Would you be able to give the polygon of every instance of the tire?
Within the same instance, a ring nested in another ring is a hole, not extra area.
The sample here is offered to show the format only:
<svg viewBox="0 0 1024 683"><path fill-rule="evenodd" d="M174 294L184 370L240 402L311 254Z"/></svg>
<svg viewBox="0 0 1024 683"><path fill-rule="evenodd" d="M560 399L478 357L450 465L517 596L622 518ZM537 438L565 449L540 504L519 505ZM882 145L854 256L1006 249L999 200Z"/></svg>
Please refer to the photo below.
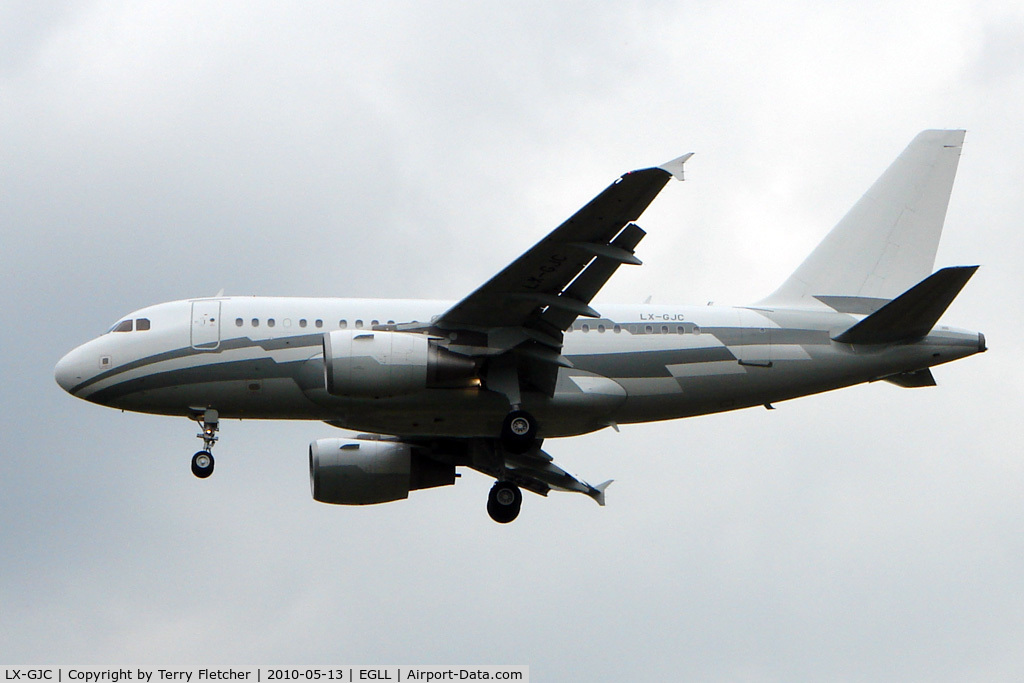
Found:
<svg viewBox="0 0 1024 683"><path fill-rule="evenodd" d="M491 490L488 497L487 510L491 518L497 523L506 524L516 519L520 511L522 502L522 493L518 486L509 482L500 481L496 483Z"/></svg>
<svg viewBox="0 0 1024 683"><path fill-rule="evenodd" d="M197 478L204 479L208 477L213 473L214 467L214 459L210 451L202 450L193 455L191 463L191 468L192 472Z"/></svg>
<svg viewBox="0 0 1024 683"><path fill-rule="evenodd" d="M535 443L538 425L536 420L530 413L520 410L510 411L504 420L500 436L502 444L509 452L518 454L528 451Z"/></svg>

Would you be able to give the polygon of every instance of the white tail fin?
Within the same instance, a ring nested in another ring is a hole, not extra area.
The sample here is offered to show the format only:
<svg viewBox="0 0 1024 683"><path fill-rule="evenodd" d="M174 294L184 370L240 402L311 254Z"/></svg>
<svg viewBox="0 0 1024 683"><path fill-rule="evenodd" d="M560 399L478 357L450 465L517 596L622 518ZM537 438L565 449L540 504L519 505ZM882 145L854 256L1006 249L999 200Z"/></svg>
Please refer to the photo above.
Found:
<svg viewBox="0 0 1024 683"><path fill-rule="evenodd" d="M758 304L768 306L817 307L823 304L848 312L865 313L896 297L931 274L965 134L964 130L927 130L919 134L779 289Z"/></svg>

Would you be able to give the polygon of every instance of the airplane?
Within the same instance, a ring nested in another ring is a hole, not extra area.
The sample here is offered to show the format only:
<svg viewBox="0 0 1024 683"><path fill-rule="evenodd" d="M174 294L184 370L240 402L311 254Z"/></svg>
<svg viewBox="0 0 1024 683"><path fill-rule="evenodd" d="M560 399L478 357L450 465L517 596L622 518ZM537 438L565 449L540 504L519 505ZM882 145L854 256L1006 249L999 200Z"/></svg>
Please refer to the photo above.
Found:
<svg viewBox="0 0 1024 683"><path fill-rule="evenodd" d="M979 266L955 266L932 271L965 134L964 130L927 130L919 134L785 282L765 298L748 306L606 305L595 311L591 300L620 266L641 264L634 251L646 233L635 222L673 176L681 180L689 153L660 166L627 173L499 273L459 301L214 296L162 303L129 313L104 334L70 351L55 367L56 382L75 397L122 410L187 417L199 423L203 447L191 459L194 476L210 477L221 418L318 420L360 435L317 439L308 446L312 498L325 504L364 505L406 499L412 491L455 484L458 468L470 468L495 479L487 500L487 512L498 524L514 521L521 509L523 489L544 496L552 490L582 493L604 506L608 481L594 486L560 468L544 449L545 441L627 424L674 419L760 406L880 379L907 389L936 385L930 368L987 350L983 333L939 325L939 319Z"/></svg>

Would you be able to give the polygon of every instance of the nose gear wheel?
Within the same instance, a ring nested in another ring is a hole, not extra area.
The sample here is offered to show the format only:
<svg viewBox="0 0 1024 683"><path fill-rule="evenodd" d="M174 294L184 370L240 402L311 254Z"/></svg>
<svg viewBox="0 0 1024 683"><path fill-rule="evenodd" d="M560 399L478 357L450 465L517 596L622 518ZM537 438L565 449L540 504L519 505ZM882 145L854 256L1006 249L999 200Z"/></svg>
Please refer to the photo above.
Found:
<svg viewBox="0 0 1024 683"><path fill-rule="evenodd" d="M203 450L194 454L191 463L191 469L193 474L198 478L204 479L208 477L213 473L214 467L214 459L212 455L209 451Z"/></svg>

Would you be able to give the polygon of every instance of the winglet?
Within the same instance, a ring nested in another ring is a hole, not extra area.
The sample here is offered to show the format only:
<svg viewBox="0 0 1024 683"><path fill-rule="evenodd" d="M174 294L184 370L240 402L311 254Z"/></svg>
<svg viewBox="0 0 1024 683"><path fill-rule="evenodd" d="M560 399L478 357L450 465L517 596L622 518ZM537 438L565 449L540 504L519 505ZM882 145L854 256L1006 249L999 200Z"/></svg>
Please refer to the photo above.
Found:
<svg viewBox="0 0 1024 683"><path fill-rule="evenodd" d="M605 506L605 489L615 480L609 480L596 486L592 486L592 491L588 494L601 506Z"/></svg>
<svg viewBox="0 0 1024 683"><path fill-rule="evenodd" d="M683 181L684 179L684 164L694 153L690 152L657 167L669 173L678 180Z"/></svg>

